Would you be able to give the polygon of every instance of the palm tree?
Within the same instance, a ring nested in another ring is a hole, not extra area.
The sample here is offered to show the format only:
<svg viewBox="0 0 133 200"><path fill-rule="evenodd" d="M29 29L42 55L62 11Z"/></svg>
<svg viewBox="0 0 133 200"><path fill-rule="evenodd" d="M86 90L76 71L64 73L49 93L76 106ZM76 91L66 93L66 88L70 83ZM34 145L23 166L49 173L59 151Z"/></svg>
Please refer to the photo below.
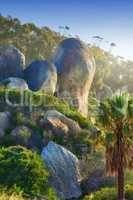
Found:
<svg viewBox="0 0 133 200"><path fill-rule="evenodd" d="M128 169L133 167L133 134L133 97L127 94L120 94L122 95L112 97L99 104L98 109L98 124L101 125L100 127L102 135L104 139L104 143L106 148L106 168L108 175L114 175L117 177L118 189L118 195L117 200L124 200L124 175L125 169L129 168Z"/></svg>

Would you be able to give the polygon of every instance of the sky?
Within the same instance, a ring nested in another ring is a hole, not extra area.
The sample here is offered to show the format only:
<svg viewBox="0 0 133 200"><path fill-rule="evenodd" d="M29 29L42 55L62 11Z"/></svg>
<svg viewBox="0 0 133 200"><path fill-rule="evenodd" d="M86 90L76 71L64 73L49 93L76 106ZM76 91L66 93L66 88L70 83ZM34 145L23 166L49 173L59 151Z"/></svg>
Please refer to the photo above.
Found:
<svg viewBox="0 0 133 200"><path fill-rule="evenodd" d="M64 26L66 25L70 27L69 34L74 36L79 35L81 39L88 43L92 42L92 37L97 35L103 37L107 41L111 42L116 43L117 46L111 51L116 55L122 56L127 59L133 60L133 0L0 0L0 13L5 16L10 15L13 17L18 17L23 23L28 22L33 22L39 26L48 26L54 30L59 32L59 26ZM109 44L103 42L99 45L107 50L109 49Z"/></svg>

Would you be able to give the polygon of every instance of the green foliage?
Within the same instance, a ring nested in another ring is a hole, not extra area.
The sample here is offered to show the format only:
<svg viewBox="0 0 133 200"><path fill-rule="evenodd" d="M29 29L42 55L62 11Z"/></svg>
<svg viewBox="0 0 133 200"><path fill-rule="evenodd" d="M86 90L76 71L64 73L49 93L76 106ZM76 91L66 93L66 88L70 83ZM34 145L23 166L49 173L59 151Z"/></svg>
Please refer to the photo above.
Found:
<svg viewBox="0 0 133 200"><path fill-rule="evenodd" d="M45 197L49 199L51 195L53 196L53 200L57 199L56 198L52 189L49 185L48 182L49 173L45 167L39 156L35 153L33 153L29 150L20 146L12 146L14 147L2 148L0 150L0 185L7 188L8 189L16 192L17 190L22 191L23 195L28 197L29 196L38 197L40 196Z"/></svg>
<svg viewBox="0 0 133 200"><path fill-rule="evenodd" d="M8 106L8 109L12 109L10 110L15 112L14 113L16 116L16 120L14 115L14 118L18 124L18 125L22 125L24 121L24 115L20 112L27 111L31 113L34 111L39 110L44 111L52 109L55 109L62 113L68 117L78 122L81 127L87 129L91 127L91 123L90 123L89 119L85 118L73 108L69 106L67 102L61 100L54 96L42 93L43 92L37 92L35 93L28 90L24 91L24 92L22 95L19 91L13 90L9 90L8 94L10 102L13 104L17 104L15 107L9 106L6 104L6 90L2 89L0 91L0 105L2 105L0 108L0 111L3 111L3 103L4 105L4 106ZM22 103L21 99L21 95L27 99L27 102L23 101ZM35 124L33 123L31 123L31 127L32 125L35 129Z"/></svg>
<svg viewBox="0 0 133 200"><path fill-rule="evenodd" d="M130 168L132 168L132 163L133 141L133 97L128 94L125 93L120 95L111 97L112 98L108 98L103 102L99 104L98 116L98 120L97 122L101 130L101 137L103 138L103 142L106 148L106 152L107 170L110 175L112 174L116 174L120 163L116 161L121 155L122 152L122 157L121 161L122 163L123 169Z"/></svg>
<svg viewBox="0 0 133 200"><path fill-rule="evenodd" d="M113 188L105 188L101 189L101 190L91 194L87 196L85 196L84 200L116 200L116 190Z"/></svg>
<svg viewBox="0 0 133 200"><path fill-rule="evenodd" d="M95 75L93 83L91 89L92 94L96 97L101 100L103 100L103 96L104 97L110 96L110 94L113 90L113 92L119 91L123 92L126 91L130 93L133 93L133 72L132 74L133 68L133 62L125 59L121 57L115 57L109 52L107 52L100 48L95 46L92 46L91 48L91 52L92 52L95 58L96 66L97 66Z"/></svg>
<svg viewBox="0 0 133 200"><path fill-rule="evenodd" d="M0 41L0 45L14 45L22 51L26 57L26 64L28 64L32 61L38 59L46 59L50 60L53 53L54 48L64 39L60 34L54 31L47 27L37 27L35 24L31 23L22 24L20 20L16 18L0 16L0 24L1 28L0 35L1 39ZM97 69L96 67L96 72L91 91L93 95L99 98L99 93L104 93L105 96L105 86L111 91L115 92L119 90L123 92L124 88L129 92L133 94L133 62L125 59L121 57L114 57L111 53L104 50L100 48L95 46L91 46L90 49L95 58ZM106 97L108 95L108 91L107 93Z"/></svg>
<svg viewBox="0 0 133 200"><path fill-rule="evenodd" d="M5 187L0 186L0 200L28 200L28 199L22 196L22 190L21 192L20 188L18 188L15 186L11 189L10 190Z"/></svg>
<svg viewBox="0 0 133 200"><path fill-rule="evenodd" d="M98 122L100 122L103 127L104 130L108 131L108 134L110 134L116 130L117 126L117 125L121 123L123 132L126 134L129 130L131 134L132 132L132 128L133 110L133 97L126 93L123 94L114 96L110 98L107 98L103 103L102 101L99 105L98 116Z"/></svg>
<svg viewBox="0 0 133 200"><path fill-rule="evenodd" d="M82 199L85 200L116 200L117 196L117 192L115 188L102 188L101 190L96 192L89 195L87 195ZM125 188L125 198L128 200L132 200L133 198L133 185L126 185Z"/></svg>
<svg viewBox="0 0 133 200"><path fill-rule="evenodd" d="M0 35L1 36L0 45L13 45L18 48L23 52L26 57L26 62L27 64L31 63L31 61L38 59L51 59L52 54L53 50L62 39L62 37L57 33L51 30L47 27L44 27L40 28L36 26L32 23L21 24L21 22L16 18L6 17L0 16L0 24L1 28Z"/></svg>
<svg viewBox="0 0 133 200"><path fill-rule="evenodd" d="M56 142L56 143L61 145L65 147L72 152L79 158L80 158L84 155L86 155L91 152L92 145L92 141L91 134L88 130L81 130L80 132L76 134L74 133L75 134L57 135L53 134L49 132L48 133L44 131L44 140L51 140Z"/></svg>

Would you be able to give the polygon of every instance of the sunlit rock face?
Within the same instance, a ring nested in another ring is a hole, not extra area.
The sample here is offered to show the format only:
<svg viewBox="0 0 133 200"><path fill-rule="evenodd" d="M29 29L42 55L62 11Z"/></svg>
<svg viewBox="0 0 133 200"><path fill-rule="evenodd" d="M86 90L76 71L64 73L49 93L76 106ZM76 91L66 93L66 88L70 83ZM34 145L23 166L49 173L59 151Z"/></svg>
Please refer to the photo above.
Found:
<svg viewBox="0 0 133 200"><path fill-rule="evenodd" d="M67 117L61 113L55 110L48 110L45 114L43 119L41 120L41 124L42 124L45 130L47 130L47 132L52 130L52 134L56 136L62 136L64 137L68 135L74 135L78 134L81 130L78 124L78 123L71 119Z"/></svg>
<svg viewBox="0 0 133 200"><path fill-rule="evenodd" d="M80 186L81 176L79 170L79 161L77 157L69 151L63 147L51 141L50 141L47 146L43 148L43 150L41 154L41 156L50 172L49 183L54 187L56 192L60 199L64 200L67 199L77 198L81 196L82 194Z"/></svg>
<svg viewBox="0 0 133 200"><path fill-rule="evenodd" d="M61 42L55 53L53 60L54 64L56 65L58 76L58 80L57 95L61 98L68 100L68 102L78 110L83 116L87 116L88 98L88 96L91 84L94 76L95 70L95 62L87 47L79 40L74 38L70 38Z"/></svg>
<svg viewBox="0 0 133 200"><path fill-rule="evenodd" d="M13 46L0 46L0 81L1 81L10 77L20 77L22 76L22 72L25 66L25 57L18 49Z"/></svg>
<svg viewBox="0 0 133 200"><path fill-rule="evenodd" d="M29 89L31 89L33 91L43 90L44 92L53 94L55 92L57 80L57 76L56 67L52 64L45 60L46 61L42 61L42 60L40 61L35 61L30 64L24 71L24 78L26 81L28 85Z"/></svg>

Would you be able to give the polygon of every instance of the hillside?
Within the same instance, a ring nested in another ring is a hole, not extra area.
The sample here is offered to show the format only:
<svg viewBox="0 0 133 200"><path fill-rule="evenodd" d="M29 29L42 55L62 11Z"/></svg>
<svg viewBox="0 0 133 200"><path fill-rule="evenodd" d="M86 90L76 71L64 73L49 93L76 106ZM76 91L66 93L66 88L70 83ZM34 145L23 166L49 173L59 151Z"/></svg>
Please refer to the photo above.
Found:
<svg viewBox="0 0 133 200"><path fill-rule="evenodd" d="M85 43L80 39L75 37L71 38L65 37L47 27L38 27L32 23L23 24L19 19L15 18L0 16L0 200L98 200L116 200L117 174L107 176L106 172L109 165L109 171L117 169L117 165L114 164L118 157L117 147L117 135L122 134L122 140L125 151L128 155L132 154L133 100L133 62L123 58L117 57L95 45ZM128 169L125 173L125 195L127 200L132 200L133 194L133 171ZM124 157L126 166L129 160Z"/></svg>
<svg viewBox="0 0 133 200"><path fill-rule="evenodd" d="M5 45L12 44L23 52L26 58L26 62L28 65L32 61L38 59L46 59L50 60L54 50L63 38L60 34L55 32L47 27L38 28L36 25L32 23L22 24L20 20L16 18L14 19L10 17L6 17L0 16L0 45ZM114 57L110 52L106 52L98 47L89 45L93 55L95 56L96 64L97 68L95 77L92 88L93 95L97 95L100 98L99 90L104 95L110 91L110 88L114 92L121 90L126 90L131 93L133 92L132 81L133 79L132 74L133 66L133 62L120 57Z"/></svg>

